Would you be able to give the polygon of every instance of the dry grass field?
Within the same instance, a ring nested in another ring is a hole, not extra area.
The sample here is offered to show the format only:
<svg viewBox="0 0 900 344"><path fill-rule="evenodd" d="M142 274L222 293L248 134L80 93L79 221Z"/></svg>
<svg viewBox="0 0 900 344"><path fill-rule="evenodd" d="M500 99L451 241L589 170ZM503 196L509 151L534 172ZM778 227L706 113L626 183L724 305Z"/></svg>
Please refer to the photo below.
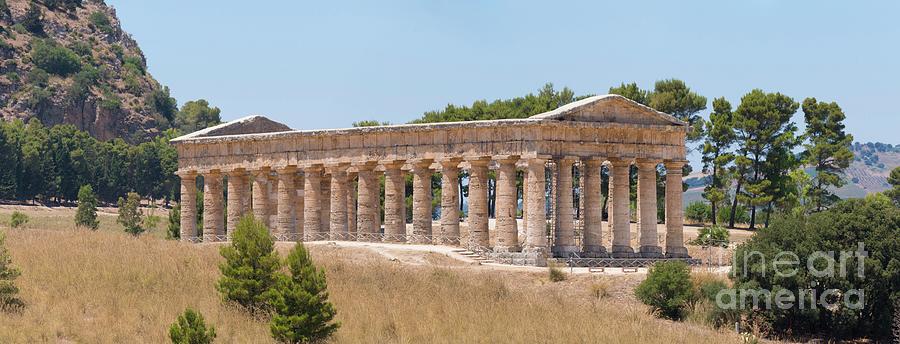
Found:
<svg viewBox="0 0 900 344"><path fill-rule="evenodd" d="M326 269L331 297L343 325L334 338L335 342L408 343L498 343L502 342L615 343L724 343L741 341L736 335L698 325L660 320L648 314L646 307L634 300L631 289L643 276L604 276L572 275L564 282L550 283L545 273L507 271L466 264L441 255L422 253L419 266L389 259L364 248L340 248L324 244L312 244L313 259ZM221 301L214 285L219 276L217 265L221 259L216 245L193 245L160 239L156 232L135 239L115 229L114 217L103 217L104 227L99 232L76 230L60 225L71 220L71 214L55 213L61 228L37 228L47 221L31 211L32 223L25 229L3 229L15 265L24 272L17 282L27 306L21 314L0 314L0 342L103 343L141 342L150 343L167 342L167 327L185 307L197 308L218 331L217 343L271 343L266 322L251 317ZM8 210L0 213L0 224L9 216ZM278 248L286 253L288 244Z"/></svg>

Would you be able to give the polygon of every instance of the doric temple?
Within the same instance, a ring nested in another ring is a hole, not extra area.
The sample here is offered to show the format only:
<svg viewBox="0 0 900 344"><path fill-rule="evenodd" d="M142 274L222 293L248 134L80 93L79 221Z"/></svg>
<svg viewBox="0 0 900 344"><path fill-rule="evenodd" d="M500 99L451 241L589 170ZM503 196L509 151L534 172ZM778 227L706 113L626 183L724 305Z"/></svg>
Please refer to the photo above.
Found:
<svg viewBox="0 0 900 344"><path fill-rule="evenodd" d="M685 137L689 125L671 116L617 95L600 95L580 100L551 111L522 119L397 125L323 130L295 130L260 116L247 117L176 138L181 182L181 240L210 242L228 240L240 217L250 212L267 224L276 240L348 240L423 243L456 245L513 257L558 257L687 258L682 231L682 168L685 162ZM665 170L665 231L657 233L657 170L661 163ZM631 164L637 167L637 207L633 217L630 196ZM407 226L406 173L412 173L412 224ZM198 232L196 195L198 184L203 188L203 228ZM440 172L440 209L433 209L432 176ZM468 195L462 203L460 174L467 172ZM601 179L602 168L609 175L608 194L604 196ZM637 221L637 238L632 238L631 218ZM489 220L489 202L492 198L494 220ZM461 216L461 204L467 204L466 216ZM604 204L609 208L604 222Z"/></svg>

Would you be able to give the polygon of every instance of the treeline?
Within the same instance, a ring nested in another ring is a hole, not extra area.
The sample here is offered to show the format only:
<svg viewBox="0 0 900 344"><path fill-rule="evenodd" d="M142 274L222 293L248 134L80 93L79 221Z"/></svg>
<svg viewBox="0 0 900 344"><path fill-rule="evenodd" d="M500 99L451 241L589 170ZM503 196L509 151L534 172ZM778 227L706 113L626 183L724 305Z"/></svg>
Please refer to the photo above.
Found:
<svg viewBox="0 0 900 344"><path fill-rule="evenodd" d="M10 200L70 203L77 199L79 188L83 185L91 185L102 202L111 203L133 191L147 198L171 200L175 197L178 180L174 173L177 169L177 151L167 141L176 136L178 131L171 129L151 141L132 146L121 139L100 141L70 125L44 126L38 119L32 119L27 124L20 120L0 123L0 180L0 199Z"/></svg>

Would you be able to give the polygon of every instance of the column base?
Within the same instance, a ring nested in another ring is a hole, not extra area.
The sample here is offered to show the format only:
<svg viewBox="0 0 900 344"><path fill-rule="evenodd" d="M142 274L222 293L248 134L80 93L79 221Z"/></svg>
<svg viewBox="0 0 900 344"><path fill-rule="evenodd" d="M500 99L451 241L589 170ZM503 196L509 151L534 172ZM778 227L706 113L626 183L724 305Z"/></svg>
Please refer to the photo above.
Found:
<svg viewBox="0 0 900 344"><path fill-rule="evenodd" d="M612 249L611 258L632 258L637 257L632 247L628 246L613 245Z"/></svg>
<svg viewBox="0 0 900 344"><path fill-rule="evenodd" d="M539 254L544 256L548 256L548 251L547 247L543 246L533 246L531 247L524 247L522 251L522 253L531 254Z"/></svg>
<svg viewBox="0 0 900 344"><path fill-rule="evenodd" d="M580 255L581 257L586 258L608 258L609 254L604 246L594 245L586 245Z"/></svg>
<svg viewBox="0 0 900 344"><path fill-rule="evenodd" d="M678 246L680 247L667 247L666 250L665 257L668 258L690 258L689 254L686 248L682 246Z"/></svg>
<svg viewBox="0 0 900 344"><path fill-rule="evenodd" d="M639 253L640 257L645 258L663 258L662 249L658 246L641 246L639 249Z"/></svg>
<svg viewBox="0 0 900 344"><path fill-rule="evenodd" d="M569 258L571 253L576 253L580 251L578 247L573 245L568 245L564 246L553 246L551 250L553 256L558 257L564 257Z"/></svg>

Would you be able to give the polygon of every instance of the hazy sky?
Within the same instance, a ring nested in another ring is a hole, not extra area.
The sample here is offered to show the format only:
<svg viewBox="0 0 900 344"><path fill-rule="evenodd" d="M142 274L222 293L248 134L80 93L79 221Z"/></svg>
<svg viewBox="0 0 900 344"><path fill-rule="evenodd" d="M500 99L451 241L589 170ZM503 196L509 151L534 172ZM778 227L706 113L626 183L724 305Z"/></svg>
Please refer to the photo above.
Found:
<svg viewBox="0 0 900 344"><path fill-rule="evenodd" d="M736 106L742 95L754 88L785 93L799 101L808 96L839 103L847 115L847 129L860 141L879 141L898 144L900 76L900 1L869 2L793 1L618 1L614 2L462 1L265 1L159 0L152 1L106 0L116 8L125 29L136 38L148 59L150 72L162 83L169 86L180 104L200 97L221 108L224 121L259 113L298 129L347 127L356 120L375 119L403 123L450 103L468 104L477 99L509 98L535 91L547 82L572 88L578 94L604 94L611 85L634 81L648 89L656 79L679 78L710 100L723 95ZM802 112L794 118L802 123Z"/></svg>

